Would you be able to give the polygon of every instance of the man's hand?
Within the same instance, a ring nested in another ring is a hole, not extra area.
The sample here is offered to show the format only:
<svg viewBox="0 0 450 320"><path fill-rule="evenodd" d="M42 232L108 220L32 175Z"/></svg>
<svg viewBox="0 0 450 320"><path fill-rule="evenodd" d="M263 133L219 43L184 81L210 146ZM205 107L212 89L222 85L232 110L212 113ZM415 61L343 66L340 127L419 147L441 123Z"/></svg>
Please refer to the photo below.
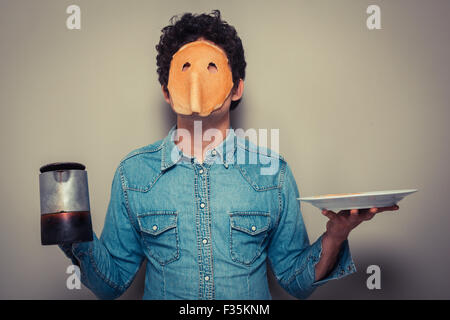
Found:
<svg viewBox="0 0 450 320"><path fill-rule="evenodd" d="M331 239L333 239L337 242L343 242L348 236L351 230L358 226L361 222L365 221L370 220L378 213L386 211L392 211L400 209L398 205L387 207L382 207L378 208L374 207L369 209L360 209L342 210L337 213L326 209L322 210L322 214L329 218L326 228L326 235Z"/></svg>
<svg viewBox="0 0 450 320"><path fill-rule="evenodd" d="M315 281L321 280L323 278L332 270L336 263L337 257L342 244L347 238L351 230L358 226L361 222L372 219L376 214L381 212L398 210L399 206L397 205L387 207L374 208L366 209L360 209L342 210L337 213L329 210L322 210L322 214L329 218L326 227L326 231L322 239L322 254L321 258L315 267Z"/></svg>

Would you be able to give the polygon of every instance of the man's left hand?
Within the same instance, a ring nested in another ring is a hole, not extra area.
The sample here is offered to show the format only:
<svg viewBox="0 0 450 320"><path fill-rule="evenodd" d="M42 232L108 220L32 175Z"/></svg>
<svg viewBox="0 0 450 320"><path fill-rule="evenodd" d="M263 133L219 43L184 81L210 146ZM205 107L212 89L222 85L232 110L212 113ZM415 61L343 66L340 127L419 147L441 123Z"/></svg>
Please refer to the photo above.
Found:
<svg viewBox="0 0 450 320"><path fill-rule="evenodd" d="M398 205L387 207L375 207L368 209L360 209L342 210L337 213L327 209L322 210L322 214L329 218L326 228L327 229L326 233L329 238L334 239L338 243L343 242L348 236L351 230L358 226L361 222L365 221L370 220L378 213L386 211L394 211L399 209Z"/></svg>

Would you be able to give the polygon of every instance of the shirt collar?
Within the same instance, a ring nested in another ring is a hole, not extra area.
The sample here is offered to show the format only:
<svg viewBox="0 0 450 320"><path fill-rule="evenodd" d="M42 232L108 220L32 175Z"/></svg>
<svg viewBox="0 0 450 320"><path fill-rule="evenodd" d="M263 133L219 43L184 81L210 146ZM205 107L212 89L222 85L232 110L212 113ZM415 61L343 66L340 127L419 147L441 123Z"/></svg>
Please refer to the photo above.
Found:
<svg viewBox="0 0 450 320"><path fill-rule="evenodd" d="M234 129L230 126L227 132L226 138L217 146L213 149L207 151L205 155L204 163L222 163L226 169L227 167L234 162L234 156L236 149L236 143L237 141ZM165 170L171 167L183 159L193 163L194 162L194 158L183 153L174 142L174 135L176 131L176 123L169 131L168 135L163 139L161 161L161 170Z"/></svg>

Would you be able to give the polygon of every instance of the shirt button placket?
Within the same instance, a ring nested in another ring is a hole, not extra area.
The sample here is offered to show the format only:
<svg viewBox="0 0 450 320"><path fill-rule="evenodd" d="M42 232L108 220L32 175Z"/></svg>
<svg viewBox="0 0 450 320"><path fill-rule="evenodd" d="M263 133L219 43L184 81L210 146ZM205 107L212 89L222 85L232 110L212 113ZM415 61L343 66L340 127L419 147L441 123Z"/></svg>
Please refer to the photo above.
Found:
<svg viewBox="0 0 450 320"><path fill-rule="evenodd" d="M199 247L201 258L201 270L200 276L203 283L202 296L207 299L211 299L213 296L213 286L212 275L211 257L210 246L208 246L210 235L210 217L209 206L207 205L209 196L208 192L210 189L208 185L208 170L199 165L197 168L198 182L199 216L200 226L198 226L200 232L198 234L203 245Z"/></svg>

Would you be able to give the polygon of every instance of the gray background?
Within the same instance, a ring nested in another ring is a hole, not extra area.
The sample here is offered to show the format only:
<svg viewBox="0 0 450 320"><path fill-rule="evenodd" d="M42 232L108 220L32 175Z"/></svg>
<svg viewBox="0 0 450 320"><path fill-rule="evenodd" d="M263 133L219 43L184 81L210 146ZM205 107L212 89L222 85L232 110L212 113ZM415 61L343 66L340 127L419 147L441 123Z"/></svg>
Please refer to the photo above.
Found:
<svg viewBox="0 0 450 320"><path fill-rule="evenodd" d="M66 268L70 263L56 246L40 246L38 169L43 164L59 161L75 161L87 164L94 231L101 234L114 171L121 158L134 149L151 143L165 136L176 119L162 96L156 74L155 49L161 30L173 15L185 12L208 12L217 8L222 10L223 18L236 27L243 41L248 65L242 104L231 116L234 128L280 128L280 151L292 168L302 196L330 193L418 188L419 192L403 200L397 213L383 213L354 230L350 236L350 247L359 272L339 281L333 281L315 291L310 299L407 299L450 298L449 260L450 218L447 208L450 187L449 170L450 71L448 58L450 54L450 1L444 1L99 1L0 0L0 131L1 154L0 299L90 299L96 297L85 288L70 291L66 287ZM326 218L308 204L301 205L311 242L325 230ZM380 4L383 30L368 31L365 24L368 4ZM74 32L66 29L66 7L74 3L81 7L82 29ZM366 269L371 263L381 267L381 290L368 290ZM139 299L144 291L142 270L122 299ZM270 278L272 292L275 299L291 299L288 295Z"/></svg>

